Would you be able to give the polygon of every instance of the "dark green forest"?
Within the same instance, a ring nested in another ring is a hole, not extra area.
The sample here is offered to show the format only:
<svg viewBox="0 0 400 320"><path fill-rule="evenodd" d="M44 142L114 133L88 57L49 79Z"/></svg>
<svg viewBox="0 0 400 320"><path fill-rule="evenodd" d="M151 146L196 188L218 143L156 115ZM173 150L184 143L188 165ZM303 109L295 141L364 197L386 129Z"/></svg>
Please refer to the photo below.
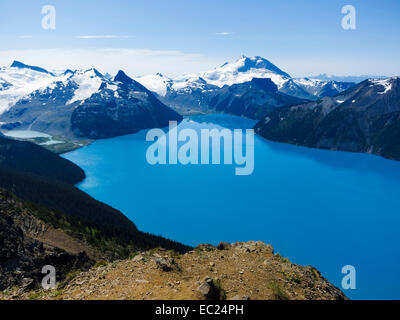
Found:
<svg viewBox="0 0 400 320"><path fill-rule="evenodd" d="M83 239L113 258L122 258L127 256L133 251L144 250L157 247L161 247L183 253L190 249L190 247L164 238L139 231L134 224L120 212L105 204L94 199L72 185L82 180L85 176L82 170L71 162L41 147L28 142L21 142L0 137L0 188L5 189L20 199L24 200L37 217L56 228L60 228L77 238Z"/></svg>

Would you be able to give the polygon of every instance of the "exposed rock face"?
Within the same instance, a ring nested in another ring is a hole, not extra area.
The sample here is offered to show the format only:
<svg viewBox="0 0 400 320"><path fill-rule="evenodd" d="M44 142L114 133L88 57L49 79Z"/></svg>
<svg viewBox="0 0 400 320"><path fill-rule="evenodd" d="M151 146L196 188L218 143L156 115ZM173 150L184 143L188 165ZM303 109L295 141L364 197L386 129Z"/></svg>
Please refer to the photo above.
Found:
<svg viewBox="0 0 400 320"><path fill-rule="evenodd" d="M121 71L117 75L114 80L118 88L110 89L106 82L100 89L100 90L82 103L73 111L71 118L71 127L76 135L95 139L104 138L133 133L146 128L163 127L168 126L169 121L181 121L182 117L177 113L162 103L148 90Z"/></svg>
<svg viewBox="0 0 400 320"><path fill-rule="evenodd" d="M154 257L156 258L155 261L157 265L161 270L165 272L169 272L175 269L179 270L179 266L178 265L173 258L166 256L162 257L161 255L157 254L155 254Z"/></svg>
<svg viewBox="0 0 400 320"><path fill-rule="evenodd" d="M367 80L352 88L334 97L326 97L318 101L291 107L276 109L259 122L255 128L257 133L270 140L327 149L371 153L394 159L400 160L400 77L383 80Z"/></svg>
<svg viewBox="0 0 400 320"><path fill-rule="evenodd" d="M272 246L259 242L252 241L247 243L224 244L224 250L220 250L211 245L202 245L183 255L161 249L144 252L135 255L133 259L116 262L92 268L86 272L82 272L66 285L63 291L58 293L57 299L130 299L135 300L148 299L185 300L189 299L212 300L237 300L294 299L325 299L334 300L347 299L343 292L331 284L315 269L311 267L303 267L292 263L278 254L274 254ZM53 293L43 294L42 298L54 299ZM19 296L21 298L29 297L30 293Z"/></svg>
<svg viewBox="0 0 400 320"><path fill-rule="evenodd" d="M53 265L56 269L57 280L60 281L70 270L88 268L91 264L90 260L84 252L77 254L71 254L59 248L48 245L35 239L48 229L44 223L28 214L25 208L19 206L19 204L11 198L7 197L3 197L4 193L0 190L0 290L15 286L19 286L22 290L26 290L36 288L40 285L41 280L44 276L41 272L43 267L47 265Z"/></svg>

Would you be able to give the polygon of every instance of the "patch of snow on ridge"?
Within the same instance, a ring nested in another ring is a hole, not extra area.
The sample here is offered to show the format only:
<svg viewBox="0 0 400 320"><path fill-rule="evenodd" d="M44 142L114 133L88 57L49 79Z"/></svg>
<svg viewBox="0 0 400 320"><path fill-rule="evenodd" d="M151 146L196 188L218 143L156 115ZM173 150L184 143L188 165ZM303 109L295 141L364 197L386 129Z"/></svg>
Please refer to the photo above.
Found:
<svg viewBox="0 0 400 320"><path fill-rule="evenodd" d="M91 97L94 93L98 92L103 81L102 76L94 69L88 69L90 70L83 71L79 70L75 72L73 76L71 76L70 80L75 82L78 86L78 89L74 92L74 96L66 104L71 104L77 101L83 101Z"/></svg>
<svg viewBox="0 0 400 320"><path fill-rule="evenodd" d="M63 143L63 141L54 140L50 140L42 143L39 144L41 145L48 146L58 144Z"/></svg>
<svg viewBox="0 0 400 320"><path fill-rule="evenodd" d="M328 81L318 79L302 78L297 78L293 80L296 82L296 83L306 87L313 87L320 86L320 87L326 84L327 82Z"/></svg>
<svg viewBox="0 0 400 320"><path fill-rule="evenodd" d="M111 90L111 92L112 90L115 98L119 98L120 97L118 93L118 86L109 82L107 83L106 84L107 89Z"/></svg>
<svg viewBox="0 0 400 320"><path fill-rule="evenodd" d="M384 87L384 91L380 92L377 93L382 95L385 94L391 90L392 88L392 82L393 78L389 78L387 79L375 79L371 80L375 85L379 85L383 87Z"/></svg>
<svg viewBox="0 0 400 320"><path fill-rule="evenodd" d="M66 80L64 76L57 76L25 68L5 67L6 68L0 68L0 78L6 83L11 84L0 91L0 114L5 112L24 97L37 90L48 86L54 82Z"/></svg>
<svg viewBox="0 0 400 320"><path fill-rule="evenodd" d="M134 80L138 82L148 89L149 90L156 93L161 96L165 96L167 93L168 89L171 85L172 80L168 78L159 73L156 74L143 76L134 78Z"/></svg>
<svg viewBox="0 0 400 320"><path fill-rule="evenodd" d="M172 85L172 89L179 91L183 90L184 91L189 91L193 89L205 89L206 85L207 85L206 81L197 75L195 74L191 74L176 78L175 78L173 83Z"/></svg>

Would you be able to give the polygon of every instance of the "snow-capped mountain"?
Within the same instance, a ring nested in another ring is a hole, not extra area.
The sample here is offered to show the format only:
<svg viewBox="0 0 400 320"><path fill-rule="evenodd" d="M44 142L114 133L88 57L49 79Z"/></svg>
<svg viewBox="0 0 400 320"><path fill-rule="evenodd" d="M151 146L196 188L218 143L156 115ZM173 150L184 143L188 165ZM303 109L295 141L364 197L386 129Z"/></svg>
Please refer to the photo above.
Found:
<svg viewBox="0 0 400 320"><path fill-rule="evenodd" d="M165 125L169 122L164 120L169 117L173 120L180 119L180 116L163 104L149 91L134 80L130 79L136 85L134 89L132 84L128 86L120 81L103 75L94 68L86 70L68 70L58 73L53 73L39 67L29 66L19 62L15 62L8 68L1 68L0 73L0 118L1 128L8 130L16 128L34 130L55 135L76 135L85 137L81 130L70 121L77 108L89 103L93 104L93 100L87 101L95 95L97 100L104 98L104 104L98 102L98 112L102 111L106 114L101 121L107 121L107 110L102 110L113 105L125 104L129 105L129 109L135 109L145 124L157 126L160 124ZM115 127L115 133L124 121L123 133L130 133L144 128L141 126L134 127L132 119L127 115L125 120L119 117L120 122L116 119L118 115L113 114L114 118L109 120ZM108 136L100 129L87 133L86 137ZM125 121L130 119L133 125L127 126ZM130 93L123 96L124 91ZM152 121L146 121L147 117ZM103 128L107 127L103 123Z"/></svg>
<svg viewBox="0 0 400 320"><path fill-rule="evenodd" d="M293 80L296 84L304 89L308 93L316 97L321 98L328 96L333 96L338 94L354 86L356 83L348 82L341 82L333 80L328 80L330 81L318 79L304 78L298 78Z"/></svg>
<svg viewBox="0 0 400 320"><path fill-rule="evenodd" d="M66 71L69 76L67 81L76 85L77 87L72 98L66 102L67 104L71 104L78 101L83 101L89 98L98 91L103 82L107 82L110 80L106 78L99 72L93 68L88 70L82 71L84 70L78 70L74 72Z"/></svg>
<svg viewBox="0 0 400 320"><path fill-rule="evenodd" d="M75 87L74 93L70 100L66 101L66 105L79 101L85 100L98 90L101 84L106 79L95 69L70 71L70 70L57 74L50 72L40 67L30 66L17 61L14 61L10 68L4 67L0 68L0 114L5 112L20 101L23 100L25 103L35 95L39 95L43 93L52 94L53 90L60 87Z"/></svg>
<svg viewBox="0 0 400 320"><path fill-rule="evenodd" d="M64 76L56 76L40 68L35 69L34 67L28 66L16 61L9 68L5 67L0 68L0 114L6 111L18 101L32 92L41 88L45 88L55 82L65 80Z"/></svg>
<svg viewBox="0 0 400 320"><path fill-rule="evenodd" d="M230 63L226 62L221 66L209 71L202 72L195 74L190 74L174 78L169 78L159 74L136 78L135 79L154 92L158 94L161 100L182 112L188 109L198 108L203 109L207 109L207 99L202 95L208 95L212 92L216 92L225 86L231 86L237 84L247 83L256 78L271 79L281 93L297 97L301 99L316 100L322 97L334 95L339 93L354 85L353 83L345 83L329 80L330 81L304 78L302 79L293 78L287 73L283 71L267 60L259 56L251 57L244 56L237 61Z"/></svg>
<svg viewBox="0 0 400 320"><path fill-rule="evenodd" d="M120 70L113 80L104 81L97 92L93 94L78 105L74 110L71 116L71 129L76 135L96 139L116 136L133 133L146 128L163 127L167 126L171 120L179 121L183 120L181 116L158 100L150 91Z"/></svg>
<svg viewBox="0 0 400 320"><path fill-rule="evenodd" d="M144 110L143 119L152 116L154 121L143 120L149 127L165 123L165 118L178 119L177 113L163 110L166 104L179 113L221 111L256 118L263 117L266 111L272 108L302 103L306 100L317 100L322 97L336 95L354 84L314 79L295 79L267 60L261 57L243 57L234 62L225 64L212 70L173 78L169 78L159 73L135 78L120 82L108 74L104 75L95 69L55 72L51 72L39 67L27 65L16 61L9 67L0 68L0 125L2 129L29 129L59 135L69 134L94 138L134 131L123 118L131 119L137 129L142 127L132 119L133 113L122 115L123 105L136 105ZM95 125L83 116L92 117L100 122L105 130L96 130ZM108 119L110 124L115 124L119 129L113 130L104 122ZM158 110L162 115L159 120L153 113ZM268 79L272 85L264 81L258 81L255 79ZM102 107L109 108L98 112ZM116 111L110 112L114 105ZM84 125L86 119L88 126Z"/></svg>
<svg viewBox="0 0 400 320"><path fill-rule="evenodd" d="M201 72L197 74L190 74L174 78L169 78L159 74L134 78L139 82L150 90L162 96L169 94L179 92L182 94L186 94L198 89L209 90L208 85L212 89L221 88L226 85L228 86L248 82L255 78L270 78L279 88L292 77L265 59L260 57L244 57L232 63L225 62L222 66L209 71Z"/></svg>
<svg viewBox="0 0 400 320"><path fill-rule="evenodd" d="M220 67L213 70L200 73L200 77L210 84L217 86L221 88L226 85L230 86L232 85L251 81L254 78L269 78L280 88L287 80L291 78L290 75L284 72L267 60L259 56L253 57L246 57L244 56L235 62L231 63L226 62Z"/></svg>
<svg viewBox="0 0 400 320"><path fill-rule="evenodd" d="M57 73L49 72L42 68L26 65L20 62L16 61L8 68L2 68L0 72L0 78L6 80L10 85L4 90L0 91L0 122L3 122L2 128L5 129L30 129L55 134L65 134L65 131L69 129L69 118L72 112L79 103L90 97L93 93L97 91L105 79L96 69L68 71Z"/></svg>

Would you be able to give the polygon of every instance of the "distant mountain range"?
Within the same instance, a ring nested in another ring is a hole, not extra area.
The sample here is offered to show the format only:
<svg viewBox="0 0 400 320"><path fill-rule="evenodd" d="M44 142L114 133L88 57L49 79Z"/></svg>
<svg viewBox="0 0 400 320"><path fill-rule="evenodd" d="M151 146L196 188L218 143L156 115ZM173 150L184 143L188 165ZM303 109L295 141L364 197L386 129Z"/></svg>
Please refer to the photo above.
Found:
<svg viewBox="0 0 400 320"><path fill-rule="evenodd" d="M308 78L314 79L318 79L328 81L348 82L359 83L365 80L370 79L384 79L389 77L387 76L368 75L352 76L339 76L323 74L318 75L310 77Z"/></svg>
<svg viewBox="0 0 400 320"><path fill-rule="evenodd" d="M160 96L166 96L175 94L190 94L193 90L200 89L206 91L251 81L254 78L269 78L275 83L280 91L300 98L317 99L323 95L322 88L325 86L335 88L337 93L346 89L353 84L349 84L344 88L337 81L320 79L320 81L315 81L311 78L293 78L287 73L283 71L267 60L259 56L253 57L244 57L232 63L225 62L222 66L209 71L192 74L174 78L169 78L159 73L135 78L139 82ZM315 91L314 86L321 88Z"/></svg>
<svg viewBox="0 0 400 320"><path fill-rule="evenodd" d="M294 106L275 109L256 125L256 132L262 136L270 140L326 149L371 153L394 159L400 160L400 77L395 77L387 79L369 79L333 97L325 97L318 101Z"/></svg>
<svg viewBox="0 0 400 320"><path fill-rule="evenodd" d="M226 62L220 67L210 71L201 72L197 74L190 74L172 79L164 76L159 73L142 77L134 78L139 82L162 97L168 102L176 96L188 96L193 94L206 93L217 90L226 86L248 82L255 78L269 78L275 83L280 92L303 99L315 100L321 97L328 95L336 94L354 85L354 83L343 83L333 80L319 80L308 78L296 79L292 77L267 60L261 57L244 57L232 63Z"/></svg>
<svg viewBox="0 0 400 320"><path fill-rule="evenodd" d="M55 72L49 72L43 68L26 65L16 60L10 67L0 68L0 126L1 130L24 129L31 130L78 139L83 138L97 139L133 133L146 128L167 126L169 120L182 120L182 114L220 112L262 120L256 127L257 132L268 139L322 148L375 153L394 159L399 159L398 140L398 78L376 79L365 80L358 84L365 77L338 77L325 75L307 78L294 78L264 58L244 56L238 60L208 71L172 78L159 74L133 78L120 71L114 78L108 74L104 75L95 69Z"/></svg>
<svg viewBox="0 0 400 320"><path fill-rule="evenodd" d="M30 66L15 61L10 68L0 68L0 82L2 86L0 93L0 118L1 128L8 130L16 128L34 130L55 135L89 138L102 138L131 133L147 128L167 126L170 119L179 121L183 118L177 113L162 103L146 88L120 71L114 79L104 76L95 69L71 71L67 70L62 73L51 73L42 68Z"/></svg>
<svg viewBox="0 0 400 320"><path fill-rule="evenodd" d="M222 66L209 71L177 77L172 79L159 74L135 78L139 82L157 94L161 101L183 114L195 112L223 112L250 117L256 119L260 119L273 108L301 103L307 100L316 100L321 97L334 95L351 87L354 83L320 80L304 78L300 79L295 79L267 60L261 57L244 57L232 63L224 63ZM275 86L256 86L251 82L255 79L269 79ZM271 96L277 94L276 98Z"/></svg>
<svg viewBox="0 0 400 320"><path fill-rule="evenodd" d="M285 94L279 91L277 86L270 78L253 78L251 81L232 85L230 86L226 85L214 91L204 94L204 97L207 99L208 109L217 112L221 112L256 119L261 119L270 112L279 107L301 104L309 100L297 98L297 97Z"/></svg>
<svg viewBox="0 0 400 320"><path fill-rule="evenodd" d="M16 61L9 67L0 68L0 128L4 130L20 129L31 130L78 139L83 138L97 139L133 133L146 128L167 126L169 120L182 120L181 114L197 112L223 112L260 119L274 108L303 103L308 100L316 100L322 97L334 95L354 85L353 83L311 79L295 79L262 57L243 57L232 63L226 63L213 70L172 79L159 74L132 79L121 70L113 79L109 74L104 75L95 69L55 72L50 72L43 68L29 65Z"/></svg>

